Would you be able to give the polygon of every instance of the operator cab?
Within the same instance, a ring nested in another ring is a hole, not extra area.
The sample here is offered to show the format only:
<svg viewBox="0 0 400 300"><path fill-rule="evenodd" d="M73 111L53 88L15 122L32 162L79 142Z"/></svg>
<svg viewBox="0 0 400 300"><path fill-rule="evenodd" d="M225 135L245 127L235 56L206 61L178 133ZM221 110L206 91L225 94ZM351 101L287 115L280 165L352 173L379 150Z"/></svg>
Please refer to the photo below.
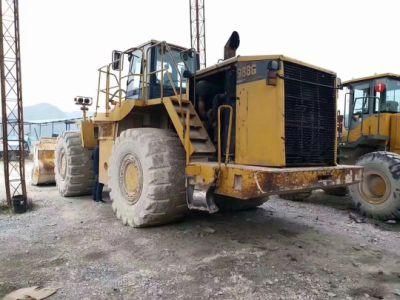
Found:
<svg viewBox="0 0 400 300"><path fill-rule="evenodd" d="M386 113L393 114L400 113L400 75L392 74L383 74L351 80L342 84L347 89L345 99L345 109L344 113L345 117L345 127L351 129L356 127L366 119L371 116Z"/></svg>
<svg viewBox="0 0 400 300"><path fill-rule="evenodd" d="M198 54L193 49L189 49L163 42L153 40L142 45L127 50L123 52L113 51L113 58L112 69L123 74L121 83L121 87L124 91L126 100L155 99L174 95L176 93L186 93L186 81L182 78L195 73L199 66ZM123 85L125 79L126 86Z"/></svg>

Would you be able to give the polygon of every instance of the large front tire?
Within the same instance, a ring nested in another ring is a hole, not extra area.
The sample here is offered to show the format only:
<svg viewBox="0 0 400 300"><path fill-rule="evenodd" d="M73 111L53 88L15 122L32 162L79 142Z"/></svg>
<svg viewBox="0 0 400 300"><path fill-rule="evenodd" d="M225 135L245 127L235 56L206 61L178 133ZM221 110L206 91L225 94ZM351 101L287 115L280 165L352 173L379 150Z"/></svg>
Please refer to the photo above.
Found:
<svg viewBox="0 0 400 300"><path fill-rule="evenodd" d="M388 152L380 151L366 154L357 161L357 165L364 166L364 172L363 181L358 184L350 186L350 194L355 205L364 215L375 218L384 220L400 218L400 155Z"/></svg>
<svg viewBox="0 0 400 300"><path fill-rule="evenodd" d="M188 210L185 195L185 153L178 137L172 131L153 128L126 129L116 140L112 151L109 177L110 197L113 201L112 207L118 218L122 220L123 224L135 227L143 227L168 223L182 218Z"/></svg>
<svg viewBox="0 0 400 300"><path fill-rule="evenodd" d="M62 136L58 138L55 154L55 180L60 194L65 197L86 195L91 194L94 182L93 165L93 161L91 157L91 151L82 147L81 136L79 132L64 132Z"/></svg>

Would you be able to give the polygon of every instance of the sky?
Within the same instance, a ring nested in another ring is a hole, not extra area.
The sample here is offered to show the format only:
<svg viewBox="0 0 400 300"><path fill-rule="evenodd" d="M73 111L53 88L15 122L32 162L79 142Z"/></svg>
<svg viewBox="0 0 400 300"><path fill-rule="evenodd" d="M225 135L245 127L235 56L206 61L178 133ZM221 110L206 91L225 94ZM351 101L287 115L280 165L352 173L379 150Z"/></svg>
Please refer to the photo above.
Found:
<svg viewBox="0 0 400 300"><path fill-rule="evenodd" d="M152 39L162 40L190 48L189 11L189 0L143 0L20 0L20 23L23 96L25 106L45 102L53 104L65 111L77 110L72 99L78 95L95 97L97 88L97 69L110 62L112 49L124 50ZM216 63L223 55L223 48L233 29L240 33L241 43L238 55L282 54L335 71L342 80L386 72L400 73L400 48L398 16L400 1L392 0L302 0L281 0L277 1L259 0L206 0L206 10L207 66Z"/></svg>

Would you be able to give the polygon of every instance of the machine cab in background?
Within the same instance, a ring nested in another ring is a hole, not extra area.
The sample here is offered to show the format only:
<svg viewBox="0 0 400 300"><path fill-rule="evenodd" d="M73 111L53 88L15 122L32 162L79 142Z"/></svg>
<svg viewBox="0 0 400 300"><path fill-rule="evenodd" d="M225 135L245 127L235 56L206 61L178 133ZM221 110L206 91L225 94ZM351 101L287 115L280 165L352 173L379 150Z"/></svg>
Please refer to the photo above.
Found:
<svg viewBox="0 0 400 300"><path fill-rule="evenodd" d="M378 149L382 150L394 147L398 138L391 139L392 134L395 138L396 133L400 134L398 122L400 115L400 75L390 74L383 74L351 80L342 84L346 89L344 116L344 124L346 131L342 138L342 142L349 143L355 143L371 147L372 145Z"/></svg>

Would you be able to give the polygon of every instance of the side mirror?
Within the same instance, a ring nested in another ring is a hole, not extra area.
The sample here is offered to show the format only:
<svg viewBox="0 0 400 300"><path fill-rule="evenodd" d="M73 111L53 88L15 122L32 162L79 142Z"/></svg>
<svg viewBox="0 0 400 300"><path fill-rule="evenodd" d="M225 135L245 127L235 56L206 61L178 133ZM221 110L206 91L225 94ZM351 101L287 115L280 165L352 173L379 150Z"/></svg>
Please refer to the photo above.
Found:
<svg viewBox="0 0 400 300"><path fill-rule="evenodd" d="M112 68L114 71L118 71L122 70L122 59L123 55L121 51L114 50L112 53Z"/></svg>
<svg viewBox="0 0 400 300"><path fill-rule="evenodd" d="M336 83L337 89L343 90L343 86L342 83L341 78L337 77L336 79Z"/></svg>
<svg viewBox="0 0 400 300"><path fill-rule="evenodd" d="M192 77L194 75L188 70L184 70L182 76L182 77L187 79Z"/></svg>
<svg viewBox="0 0 400 300"><path fill-rule="evenodd" d="M189 49L180 53L180 56L183 61L188 61L190 57L191 58L194 58L196 54L195 50L193 49Z"/></svg>

